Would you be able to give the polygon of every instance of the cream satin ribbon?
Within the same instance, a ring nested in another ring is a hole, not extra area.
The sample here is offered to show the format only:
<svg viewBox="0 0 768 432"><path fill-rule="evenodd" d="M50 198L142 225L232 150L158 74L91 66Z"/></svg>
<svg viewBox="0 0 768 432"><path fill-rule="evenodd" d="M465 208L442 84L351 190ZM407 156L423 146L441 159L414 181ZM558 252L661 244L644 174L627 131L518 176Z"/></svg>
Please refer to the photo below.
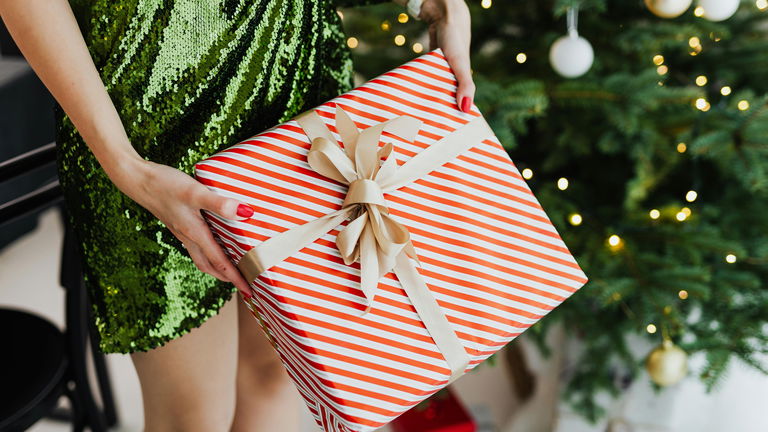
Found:
<svg viewBox="0 0 768 432"><path fill-rule="evenodd" d="M341 209L271 237L248 251L237 265L246 279L251 281L268 269L293 255L347 219L352 219L337 235L336 244L345 263L349 265L356 261L360 263L361 282L360 287L366 298L365 314L371 310L379 279L391 271L395 273L422 321L452 370L449 384L463 374L467 367L470 359L464 347L410 258L419 263L407 229L390 215L383 195L421 178L494 133L480 115L447 136L423 150L398 168L394 155L392 142L379 147L382 132L387 131L407 141L413 141L421 125L421 121L410 116L401 116L374 125L360 131L348 115L337 105L335 124L344 144L343 150L314 109L294 118L311 140L311 147L306 159L310 166L317 173L349 186Z"/></svg>

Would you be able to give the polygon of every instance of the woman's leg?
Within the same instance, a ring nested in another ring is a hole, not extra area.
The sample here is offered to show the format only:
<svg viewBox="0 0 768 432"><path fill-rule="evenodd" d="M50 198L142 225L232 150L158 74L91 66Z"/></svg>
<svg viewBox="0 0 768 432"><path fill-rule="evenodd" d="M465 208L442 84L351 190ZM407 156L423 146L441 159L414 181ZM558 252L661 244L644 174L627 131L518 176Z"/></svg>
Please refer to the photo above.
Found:
<svg viewBox="0 0 768 432"><path fill-rule="evenodd" d="M210 318L198 328L151 351L131 354L141 385L145 418L145 431L224 432L229 430L234 416L237 361L237 296L233 295L217 314Z"/></svg>
<svg viewBox="0 0 768 432"><path fill-rule="evenodd" d="M299 430L299 412L303 405L298 392L276 353L261 329L257 319L253 316L243 300L238 298L239 341L236 412L232 432L295 432Z"/></svg>

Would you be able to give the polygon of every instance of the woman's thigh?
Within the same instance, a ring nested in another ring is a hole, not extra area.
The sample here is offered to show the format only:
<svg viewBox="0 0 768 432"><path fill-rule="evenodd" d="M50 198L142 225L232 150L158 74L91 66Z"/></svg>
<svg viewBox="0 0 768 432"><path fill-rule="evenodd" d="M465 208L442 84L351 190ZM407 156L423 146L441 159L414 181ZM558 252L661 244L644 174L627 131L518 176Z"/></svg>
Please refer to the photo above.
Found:
<svg viewBox="0 0 768 432"><path fill-rule="evenodd" d="M258 320L249 309L245 302L239 297L238 304L238 336L239 378L243 378L248 375L250 380L254 380L253 384L262 387L270 382L287 374L276 351L275 351L261 327ZM241 296L238 292L236 296Z"/></svg>
<svg viewBox="0 0 768 432"><path fill-rule="evenodd" d="M277 353L262 330L257 320L241 298L238 302L239 338L236 415L232 432L297 432L299 428L299 412L302 408L301 396L290 378Z"/></svg>
<svg viewBox="0 0 768 432"><path fill-rule="evenodd" d="M182 430L187 431L228 431L234 415L236 391L238 332L237 293L221 309L219 313L188 333L153 350L131 354L141 384L144 407L146 432Z"/></svg>

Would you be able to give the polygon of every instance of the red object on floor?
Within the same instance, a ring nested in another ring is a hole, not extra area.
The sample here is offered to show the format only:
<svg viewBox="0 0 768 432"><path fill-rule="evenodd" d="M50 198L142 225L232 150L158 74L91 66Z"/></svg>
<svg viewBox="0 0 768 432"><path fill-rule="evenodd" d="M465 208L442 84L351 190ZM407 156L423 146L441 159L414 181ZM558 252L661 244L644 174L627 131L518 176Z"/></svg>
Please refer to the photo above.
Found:
<svg viewBox="0 0 768 432"><path fill-rule="evenodd" d="M393 420L390 424L393 432L476 432L476 425L474 420L451 390L448 387L445 391L439 392L431 397L422 405L416 406Z"/></svg>

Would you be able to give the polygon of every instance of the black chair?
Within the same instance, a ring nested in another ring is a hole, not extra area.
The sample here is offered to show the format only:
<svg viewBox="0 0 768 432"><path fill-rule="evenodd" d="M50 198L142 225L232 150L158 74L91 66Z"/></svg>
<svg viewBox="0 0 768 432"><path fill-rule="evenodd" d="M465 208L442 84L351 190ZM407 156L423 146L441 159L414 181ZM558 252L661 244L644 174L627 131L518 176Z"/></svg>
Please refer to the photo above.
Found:
<svg viewBox="0 0 768 432"><path fill-rule="evenodd" d="M0 229L4 225L23 218L35 217L43 210L54 207L58 208L65 226L61 260L60 282L65 291L65 328L64 333L48 321L32 313L8 308L0 308L0 346L3 352L0 359L0 431L23 431L44 417L70 421L73 431L82 431L86 427L95 432L106 431L108 427L117 425L117 416L104 355L97 348L97 335L90 318L90 305L83 281L78 243L64 213L62 192L58 180L54 178L34 191L0 205ZM0 163L0 183L55 162L55 142ZM101 402L99 407L88 379L88 350L92 356ZM60 396L66 396L70 402L71 409L56 409Z"/></svg>

